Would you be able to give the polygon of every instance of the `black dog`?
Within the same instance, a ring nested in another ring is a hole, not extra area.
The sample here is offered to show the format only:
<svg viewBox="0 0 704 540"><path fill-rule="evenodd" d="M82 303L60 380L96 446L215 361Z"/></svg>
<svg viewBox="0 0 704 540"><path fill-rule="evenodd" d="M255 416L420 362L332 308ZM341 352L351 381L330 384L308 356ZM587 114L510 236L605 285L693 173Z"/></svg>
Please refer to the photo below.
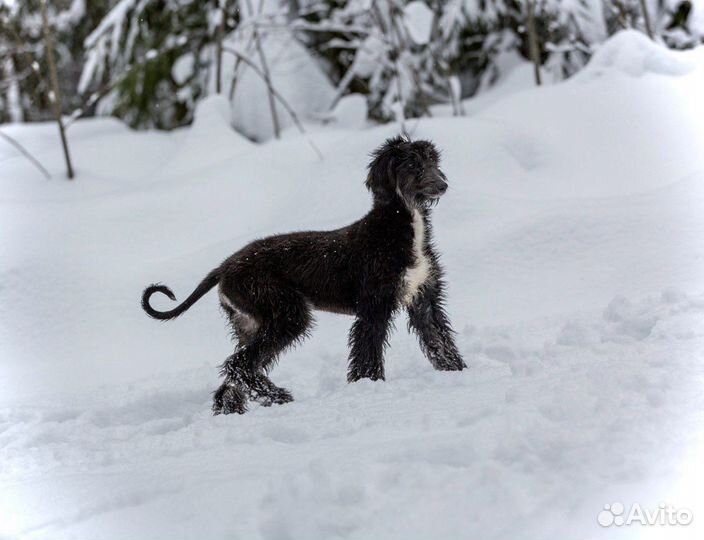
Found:
<svg viewBox="0 0 704 540"><path fill-rule="evenodd" d="M350 354L347 379L350 383L361 378L384 379L384 351L393 317L404 306L408 311L409 327L417 333L423 352L437 370L461 370L466 367L454 342L453 331L443 307L444 289L441 267L431 241L430 208L448 188L446 178L439 168L439 153L429 141L410 141L397 137L386 141L373 155L366 183L373 195L373 208L365 217L349 226L330 232L297 232L254 241L227 259L207 276L183 303L171 311L158 312L149 305L150 295L159 291L175 301L172 291L164 285L152 285L143 292L142 307L153 318L164 320L180 316L212 288L219 284L220 301L231 322L238 344L234 353L222 365L223 384L214 394L213 412L218 413L245 412L248 398L266 405L293 401L288 391L273 384L266 375L280 353L306 336L312 324L312 309L355 315L349 338Z"/></svg>

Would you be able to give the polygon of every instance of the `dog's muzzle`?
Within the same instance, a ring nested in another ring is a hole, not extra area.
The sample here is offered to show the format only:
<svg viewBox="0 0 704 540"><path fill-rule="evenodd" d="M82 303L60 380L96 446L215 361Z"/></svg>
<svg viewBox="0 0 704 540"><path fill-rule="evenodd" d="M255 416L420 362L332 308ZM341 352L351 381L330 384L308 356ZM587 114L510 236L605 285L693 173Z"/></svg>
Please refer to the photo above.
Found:
<svg viewBox="0 0 704 540"><path fill-rule="evenodd" d="M423 195L429 199L438 199L446 192L448 188L448 184L443 174L439 173L434 179L433 184L427 189L423 191Z"/></svg>

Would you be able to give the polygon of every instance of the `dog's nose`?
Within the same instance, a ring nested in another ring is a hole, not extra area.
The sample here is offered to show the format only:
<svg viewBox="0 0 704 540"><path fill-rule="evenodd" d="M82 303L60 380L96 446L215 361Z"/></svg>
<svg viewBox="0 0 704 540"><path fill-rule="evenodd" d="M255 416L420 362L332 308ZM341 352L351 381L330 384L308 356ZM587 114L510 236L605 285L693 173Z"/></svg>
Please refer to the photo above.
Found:
<svg viewBox="0 0 704 540"><path fill-rule="evenodd" d="M441 195L445 193L446 192L448 187L448 183L443 181L440 181L438 184L438 190Z"/></svg>

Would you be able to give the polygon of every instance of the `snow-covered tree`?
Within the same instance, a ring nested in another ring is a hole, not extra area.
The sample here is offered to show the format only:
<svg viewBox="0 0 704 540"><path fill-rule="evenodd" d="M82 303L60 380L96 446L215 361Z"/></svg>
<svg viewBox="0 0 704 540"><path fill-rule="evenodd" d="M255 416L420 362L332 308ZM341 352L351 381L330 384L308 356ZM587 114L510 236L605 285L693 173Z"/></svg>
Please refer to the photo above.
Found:
<svg viewBox="0 0 704 540"><path fill-rule="evenodd" d="M239 0L240 24L224 39L223 86L231 102L231 114L230 121L238 130L254 140L265 140L272 137L279 137L282 131L294 125L301 131L301 119L312 120L324 120L330 104L334 101L334 89L320 62L302 40L302 34L296 30L300 13L308 7L300 2L283 1ZM212 93L217 85L213 82L209 86Z"/></svg>
<svg viewBox="0 0 704 540"><path fill-rule="evenodd" d="M479 56L479 65L475 65L473 71L482 73L483 77L479 84L480 88L498 78L504 65L512 66L515 62L507 62L506 57L512 54L526 60L531 60L529 34L527 30L530 3L533 3L535 29L537 36L538 59L542 72L555 80L561 80L573 74L584 65L591 55L592 46L604 39L606 32L600 3L587 0L498 0L491 2L469 0L465 9L468 20L466 39L475 44L472 48L475 56Z"/></svg>
<svg viewBox="0 0 704 540"><path fill-rule="evenodd" d="M213 44L219 39L220 33L236 26L238 17L234 1L164 0L119 0L97 27L85 40L86 58L78 90L83 94L97 93L100 97L97 105L99 113L119 115L134 127L171 128L191 121L195 101L204 94L209 71L215 67Z"/></svg>
<svg viewBox="0 0 704 540"><path fill-rule="evenodd" d="M543 81L563 80L582 68L597 45L620 28L635 28L645 32L644 2L655 38L674 48L688 48L702 42L704 34L704 5L690 0L54 0L49 6L65 113L117 115L133 126L168 129L191 122L197 102L212 93L222 93L232 101L232 124L255 140L278 135L292 120L291 112L298 111L301 118L327 120L346 94L364 95L369 118L381 122L431 114L434 104L451 104L454 114L462 114L461 99L484 91L525 61L534 62ZM37 0L0 1L0 121L29 121L50 118L46 61ZM535 46L532 51L528 28L529 5L534 13Z"/></svg>
<svg viewBox="0 0 704 540"><path fill-rule="evenodd" d="M700 2L693 2L689 0L651 0L652 6L649 11L653 14L653 22L656 34L660 35L666 44L671 48L682 49L692 48L704 42L704 5Z"/></svg>
<svg viewBox="0 0 704 540"><path fill-rule="evenodd" d="M526 30L528 0L353 0L346 2L328 0L318 4L324 7L305 16L310 25L301 27L308 31L307 42L328 65L328 71L337 83L340 96L345 90L367 94L371 116L379 120L427 114L433 103L453 103L454 113L461 113L459 97L467 97L489 86L517 63L530 58L528 36ZM535 13L541 69L555 81L568 77L584 65L591 55L592 46L606 38L606 29L601 4L587 0L535 0Z"/></svg>
<svg viewBox="0 0 704 540"><path fill-rule="evenodd" d="M305 24L298 24L304 40L326 64L327 71L336 82L338 97L349 91L366 94L371 117L381 121L428 114L430 105L442 101L450 101L459 88L456 74L452 72L452 56L459 51L455 44L459 28L447 14L458 10L457 2L411 0L353 0L346 2L330 0L321 3L325 9L310 12L303 17Z"/></svg>
<svg viewBox="0 0 704 540"><path fill-rule="evenodd" d="M0 121L29 121L44 120L53 116L49 99L49 83L46 54L43 38L39 0L7 2L0 1ZM63 111L68 114L82 103L76 88L83 60L83 40L102 18L109 8L110 0L55 0L48 5L49 17L56 47L57 68L63 96Z"/></svg>

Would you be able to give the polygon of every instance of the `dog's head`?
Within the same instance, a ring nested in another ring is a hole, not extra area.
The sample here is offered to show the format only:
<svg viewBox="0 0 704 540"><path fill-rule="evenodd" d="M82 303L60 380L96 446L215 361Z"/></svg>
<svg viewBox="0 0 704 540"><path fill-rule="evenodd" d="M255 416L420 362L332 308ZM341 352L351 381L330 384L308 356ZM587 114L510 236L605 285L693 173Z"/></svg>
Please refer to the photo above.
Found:
<svg viewBox="0 0 704 540"><path fill-rule="evenodd" d="M395 137L388 140L373 153L366 182L367 187L378 201L388 201L395 197L399 198L410 208L426 208L436 203L448 188L447 179L439 167L440 154L432 142L423 140L413 141L400 137Z"/></svg>

